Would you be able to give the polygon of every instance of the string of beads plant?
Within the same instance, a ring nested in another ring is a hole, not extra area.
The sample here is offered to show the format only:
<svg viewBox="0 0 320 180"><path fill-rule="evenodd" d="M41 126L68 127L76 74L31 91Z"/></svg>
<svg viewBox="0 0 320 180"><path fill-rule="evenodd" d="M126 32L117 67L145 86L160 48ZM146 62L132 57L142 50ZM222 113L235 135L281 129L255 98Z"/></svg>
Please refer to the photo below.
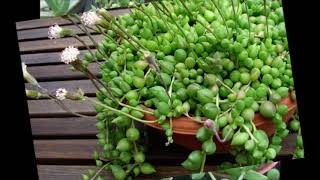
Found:
<svg viewBox="0 0 320 180"><path fill-rule="evenodd" d="M215 139L231 145L230 153L235 157L234 161L221 164L221 169L272 162L280 151L282 139L290 133L283 118L289 111L288 106L280 102L285 98L295 99L294 86L282 7L280 1L236 0L165 0L144 4L130 3L131 12L114 18L106 9L94 9L79 16L75 14L63 16L88 35L96 50L91 49L78 35L71 30L56 24L49 28L48 38L52 39L71 37L78 39L88 51L81 59L80 52L76 47L69 46L61 54L61 61L72 66L76 70L84 73L97 89L96 100L86 97L82 92L73 94L62 88L57 91L57 98L62 101L65 97L75 100L87 100L93 103L97 112L98 143L102 148L102 152L94 152L93 157L100 171L89 170L87 175L83 175L83 179L104 179L99 173L103 170L110 170L116 179L131 179L141 174L151 174L156 172L155 168L147 161L144 152L144 145L141 139L142 133L135 127L137 123L156 123L161 125L167 138L166 147L174 142L174 131L173 122L177 117L184 116L202 125L196 133L196 137L202 144L202 148L191 152L185 161L181 163L183 167L194 172L203 172L207 156L216 153ZM253 122L256 112L274 123L275 131L270 140L265 131L257 129ZM303 148L299 121L296 115L294 121L289 123L291 130L300 132L297 140L298 148L294 158L303 158ZM98 63L102 79L98 78L87 68L90 63ZM100 33L105 37L101 42L96 42L90 33L93 31ZM154 116L155 120L144 119L146 114Z"/></svg>

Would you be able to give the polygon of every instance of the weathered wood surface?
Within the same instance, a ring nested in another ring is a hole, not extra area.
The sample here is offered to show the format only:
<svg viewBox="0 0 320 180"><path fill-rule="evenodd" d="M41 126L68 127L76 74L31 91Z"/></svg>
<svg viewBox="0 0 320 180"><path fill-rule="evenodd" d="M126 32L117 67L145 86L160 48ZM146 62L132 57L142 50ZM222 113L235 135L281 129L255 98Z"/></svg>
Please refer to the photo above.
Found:
<svg viewBox="0 0 320 180"><path fill-rule="evenodd" d="M58 65L54 65L34 66L28 67L28 69L29 73L33 75L39 82L44 81L69 80L73 80L86 79L88 78L82 73L78 71L75 71L71 70L72 66L70 65L64 64L60 64ZM94 63L90 63L88 67L91 72L95 75L99 77L99 68L98 64Z"/></svg>
<svg viewBox="0 0 320 180"><path fill-rule="evenodd" d="M63 64L61 61L60 56L61 52L60 51L58 52L48 52L32 54L22 54L21 57L21 61L25 63L25 64L29 66L42 65L48 65ZM84 53L89 52L86 50L80 50L80 58L82 59L84 55ZM92 48L92 52L96 52L96 50Z"/></svg>
<svg viewBox="0 0 320 180"><path fill-rule="evenodd" d="M28 104L29 112L31 117L60 117L73 116L73 115L61 108L55 101L56 100L48 99L50 100L45 99L47 100L28 100ZM86 115L95 115L96 113L92 104L88 101L79 101L67 100L63 100L64 105L69 108L72 112L80 113Z"/></svg>
<svg viewBox="0 0 320 180"><path fill-rule="evenodd" d="M44 39L48 39L48 27L44 27L44 28L31 29L23 30L17 32L19 42L20 41ZM85 34L85 32L84 32L75 25L62 25L64 26L60 26L60 27L72 30L74 33L80 36ZM96 34L96 32L91 29L87 28L88 31L92 34Z"/></svg>
<svg viewBox="0 0 320 180"><path fill-rule="evenodd" d="M65 37L67 38L55 39L51 40L49 39L30 41L25 41L19 42L20 52L25 53L47 52L58 51L62 50L68 46L72 46L76 47L80 49L84 49L85 47L83 44L76 39L72 37ZM88 36L80 36L81 40L91 48L92 48L94 44L93 43ZM103 36L101 35L92 35L92 38L97 42L103 40Z"/></svg>
<svg viewBox="0 0 320 180"><path fill-rule="evenodd" d="M59 140L56 139L52 140L34 140L36 155L39 162L53 162L57 160L63 161L63 160L67 163L71 160L80 160L93 163L92 154L95 149L97 143L97 139L77 139ZM169 164L181 162L185 159L187 154L191 152L191 151L175 145L173 147L166 148L163 142L161 147L156 149L151 147L152 151L148 152L149 156L146 157L154 163L158 164L161 162L162 165L164 163ZM295 135L290 135L284 141L282 145L283 147L278 156L282 156L287 159L295 147L295 143L292 142L295 138ZM231 157L225 153L218 153L208 159L208 163L209 162L216 164L218 163L212 161L219 161L217 157L227 156Z"/></svg>
<svg viewBox="0 0 320 180"><path fill-rule="evenodd" d="M39 83L43 88L54 91L55 90L59 88L64 88L68 90L69 91L75 91L79 88L80 88L84 91L85 95L90 96L95 96L96 92L96 89L92 84L90 80L83 79L85 80L78 80L52 81L39 82ZM26 83L25 86L27 89L31 89L34 87L28 83Z"/></svg>
<svg viewBox="0 0 320 180"><path fill-rule="evenodd" d="M59 165L61 166L53 165L39 165L38 167L39 177L40 179L47 180L66 180L79 179L81 176L81 174L86 174L88 169L98 170L99 169L94 166L65 166ZM143 176L136 179L143 180L151 180L168 177L177 176L184 174L189 174L190 172L178 166L157 166L157 174L154 176ZM108 179L112 179L111 174L110 172L103 172L102 175ZM212 171L216 169L214 166L208 166L204 169L207 171Z"/></svg>

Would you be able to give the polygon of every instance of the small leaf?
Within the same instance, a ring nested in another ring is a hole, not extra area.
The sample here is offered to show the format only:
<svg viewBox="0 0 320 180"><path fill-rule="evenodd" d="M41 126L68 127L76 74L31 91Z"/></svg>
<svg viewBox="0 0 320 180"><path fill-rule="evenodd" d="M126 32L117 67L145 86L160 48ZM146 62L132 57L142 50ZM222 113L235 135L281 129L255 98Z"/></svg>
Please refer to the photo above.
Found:
<svg viewBox="0 0 320 180"><path fill-rule="evenodd" d="M146 175L151 174L152 174L156 172L155 168L149 163L145 163L147 162L143 163L142 163L140 167L140 169L143 174L148 174Z"/></svg>
<svg viewBox="0 0 320 180"><path fill-rule="evenodd" d="M265 176L264 175L252 170L249 170L246 174L246 179L249 180L258 180L256 179L263 180L268 180L268 178L269 177Z"/></svg>
<svg viewBox="0 0 320 180"><path fill-rule="evenodd" d="M205 175L205 173L204 172L200 173L192 174L191 177L193 180L198 180L202 179Z"/></svg>
<svg viewBox="0 0 320 180"><path fill-rule="evenodd" d="M111 165L111 170L113 175L116 179L121 180L125 179L126 175L126 174L122 167L118 165Z"/></svg>
<svg viewBox="0 0 320 180"><path fill-rule="evenodd" d="M70 3L70 0L45 0L49 7L53 12L56 16L60 16L65 15L68 11Z"/></svg>

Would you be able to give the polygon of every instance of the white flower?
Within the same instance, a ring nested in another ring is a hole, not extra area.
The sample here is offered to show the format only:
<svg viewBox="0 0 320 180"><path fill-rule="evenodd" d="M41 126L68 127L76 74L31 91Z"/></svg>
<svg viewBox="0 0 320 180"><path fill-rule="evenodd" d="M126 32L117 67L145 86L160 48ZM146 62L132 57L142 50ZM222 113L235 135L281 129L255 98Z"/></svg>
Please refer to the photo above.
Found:
<svg viewBox="0 0 320 180"><path fill-rule="evenodd" d="M67 64L68 64L78 59L78 57L80 53L78 49L73 47L74 46L70 46L66 48L62 51L61 56L61 61Z"/></svg>
<svg viewBox="0 0 320 180"><path fill-rule="evenodd" d="M57 99L62 100L64 100L65 99L67 94L67 90L64 88L60 88L56 90L56 95Z"/></svg>
<svg viewBox="0 0 320 180"><path fill-rule="evenodd" d="M48 37L50 39L55 39L60 38L62 37L62 33L63 29L57 24L54 25L50 27L49 26Z"/></svg>
<svg viewBox="0 0 320 180"><path fill-rule="evenodd" d="M89 12L84 12L81 17L81 21L84 25L88 26L92 26L98 23L96 22L99 21L101 19L96 13L92 11L87 11Z"/></svg>

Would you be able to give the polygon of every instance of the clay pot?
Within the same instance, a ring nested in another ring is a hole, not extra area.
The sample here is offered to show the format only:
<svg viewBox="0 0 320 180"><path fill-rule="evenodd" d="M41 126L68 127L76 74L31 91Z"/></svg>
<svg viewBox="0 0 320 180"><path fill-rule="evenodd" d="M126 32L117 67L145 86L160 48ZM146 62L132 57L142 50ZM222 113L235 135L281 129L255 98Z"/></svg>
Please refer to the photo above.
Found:
<svg viewBox="0 0 320 180"><path fill-rule="evenodd" d="M191 150L201 149L201 142L197 140L195 136L198 129L201 128L201 124L198 123L185 116L181 116L173 119L172 124L173 122L173 138L175 143ZM271 119L263 117L260 113L256 113L253 121L257 129L265 131L269 137L275 133L275 126ZM296 102L294 101L289 96L283 99L282 99L281 103L287 105L289 110L288 114L283 117L284 122L288 122L293 114L296 108ZM227 143L222 144L214 138L217 148L217 152L226 152L229 148L230 145ZM147 123L146 125L153 128L163 131L162 127L157 123ZM158 119L154 116L149 114L145 114L144 119L147 120L155 120Z"/></svg>

